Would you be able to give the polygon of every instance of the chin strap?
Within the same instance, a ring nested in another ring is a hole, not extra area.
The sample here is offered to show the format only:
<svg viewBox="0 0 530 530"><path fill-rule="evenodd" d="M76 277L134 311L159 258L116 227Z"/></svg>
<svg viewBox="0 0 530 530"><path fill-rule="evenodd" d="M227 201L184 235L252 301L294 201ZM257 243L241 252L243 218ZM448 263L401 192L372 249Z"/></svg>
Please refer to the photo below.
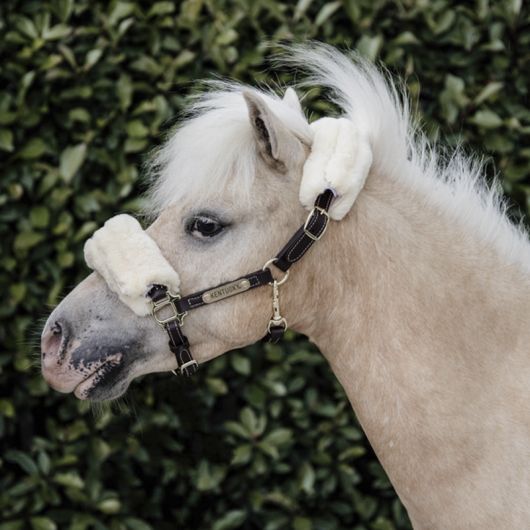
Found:
<svg viewBox="0 0 530 530"><path fill-rule="evenodd" d="M179 375L192 376L198 369L198 364L193 358L188 340L182 331L182 324L189 311L242 293L255 288L268 285L272 286L272 313L264 340L276 344L282 337L287 327L287 320L281 315L280 306L279 287L287 281L290 267L302 258L312 245L321 238L327 227L329 220L328 210L334 198L333 190L327 190L318 196L313 209L308 216L305 223L296 232L275 258L268 261L261 270L252 272L235 280L184 296L174 294L164 285L153 285L147 294L152 303L152 315L158 324L165 329L169 337L169 346L176 358ZM273 277L271 269L272 265L285 273L279 281Z"/></svg>

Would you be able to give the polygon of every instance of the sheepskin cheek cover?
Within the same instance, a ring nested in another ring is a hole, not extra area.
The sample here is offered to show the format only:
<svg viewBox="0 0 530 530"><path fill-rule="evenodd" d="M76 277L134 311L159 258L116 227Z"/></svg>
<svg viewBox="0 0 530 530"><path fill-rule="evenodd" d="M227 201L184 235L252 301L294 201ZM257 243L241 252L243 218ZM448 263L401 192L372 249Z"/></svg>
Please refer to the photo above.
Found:
<svg viewBox="0 0 530 530"><path fill-rule="evenodd" d="M137 220L129 215L122 214L109 219L102 228L98 229L84 245L84 254L87 265L102 276L110 289L118 295L120 300L139 316L149 315L151 308L150 301L147 297L148 290L154 284L166 285L173 293L179 292L180 280L178 274L165 259L155 241L146 234Z"/></svg>

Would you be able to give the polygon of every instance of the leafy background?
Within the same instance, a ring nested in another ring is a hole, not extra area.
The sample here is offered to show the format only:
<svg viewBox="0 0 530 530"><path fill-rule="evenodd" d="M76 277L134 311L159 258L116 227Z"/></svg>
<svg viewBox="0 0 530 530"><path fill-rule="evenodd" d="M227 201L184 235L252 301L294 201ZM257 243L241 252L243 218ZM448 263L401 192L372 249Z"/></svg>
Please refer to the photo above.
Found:
<svg viewBox="0 0 530 530"><path fill-rule="evenodd" d="M325 362L303 338L292 335L280 346L257 345L215 360L190 382L163 375L147 377L133 386L119 410L92 410L90 406L49 390L39 375L35 344L48 307L86 274L81 253L83 242L106 218L120 211L136 211L140 204L142 160L171 126L195 80L215 74L252 82L288 83L292 72L273 73L263 66L272 51L263 41L315 38L343 47L355 48L374 60L382 60L392 72L404 78L429 134L453 145L460 142L492 160L487 172L500 171L504 189L515 203L514 218L526 213L529 204L530 168L528 89L530 82L530 14L520 0L460 2L445 0L358 1L198 0L173 1L3 0L0 6L0 284L2 292L0 311L0 529L214 529L360 529L385 530L410 528L407 517ZM330 111L316 90L306 100L315 114Z"/></svg>

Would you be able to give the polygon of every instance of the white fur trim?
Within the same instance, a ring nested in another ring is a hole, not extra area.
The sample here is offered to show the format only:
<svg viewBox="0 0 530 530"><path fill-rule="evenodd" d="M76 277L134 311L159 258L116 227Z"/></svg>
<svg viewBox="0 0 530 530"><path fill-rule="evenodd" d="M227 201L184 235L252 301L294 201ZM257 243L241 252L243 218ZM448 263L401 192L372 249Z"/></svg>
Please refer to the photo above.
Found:
<svg viewBox="0 0 530 530"><path fill-rule="evenodd" d="M336 220L342 219L349 211L364 185L372 163L372 152L367 135L362 134L352 121L345 118L334 119L325 117L310 124L314 134L311 152L305 163L300 190L300 201L306 208L311 209L317 196L327 188L333 189L337 196L330 209L330 216Z"/></svg>
<svg viewBox="0 0 530 530"><path fill-rule="evenodd" d="M129 215L122 214L114 217L105 222L104 226L96 231L90 239L85 243L84 250L85 259L88 266L99 273L105 280L110 289L117 294L122 302L138 315L144 316L150 313L150 302L146 295L151 285L156 284L166 285L174 293L178 292L180 281L178 274L165 259L155 241L146 234L137 220Z"/></svg>

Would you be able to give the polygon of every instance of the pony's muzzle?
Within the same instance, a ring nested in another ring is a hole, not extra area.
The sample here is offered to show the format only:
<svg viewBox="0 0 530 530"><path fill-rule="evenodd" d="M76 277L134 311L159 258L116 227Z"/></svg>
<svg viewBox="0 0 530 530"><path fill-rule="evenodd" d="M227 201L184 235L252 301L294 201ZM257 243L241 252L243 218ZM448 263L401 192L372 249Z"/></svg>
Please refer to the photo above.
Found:
<svg viewBox="0 0 530 530"><path fill-rule="evenodd" d="M46 325L41 338L41 368L44 379L51 387L60 392L69 393L74 392L79 399L86 399L94 387L110 372L118 368L122 360L122 354L114 351L109 352L95 348L98 352L85 362L76 362L72 354L80 345L80 341L73 339L71 327L65 319L50 319Z"/></svg>

